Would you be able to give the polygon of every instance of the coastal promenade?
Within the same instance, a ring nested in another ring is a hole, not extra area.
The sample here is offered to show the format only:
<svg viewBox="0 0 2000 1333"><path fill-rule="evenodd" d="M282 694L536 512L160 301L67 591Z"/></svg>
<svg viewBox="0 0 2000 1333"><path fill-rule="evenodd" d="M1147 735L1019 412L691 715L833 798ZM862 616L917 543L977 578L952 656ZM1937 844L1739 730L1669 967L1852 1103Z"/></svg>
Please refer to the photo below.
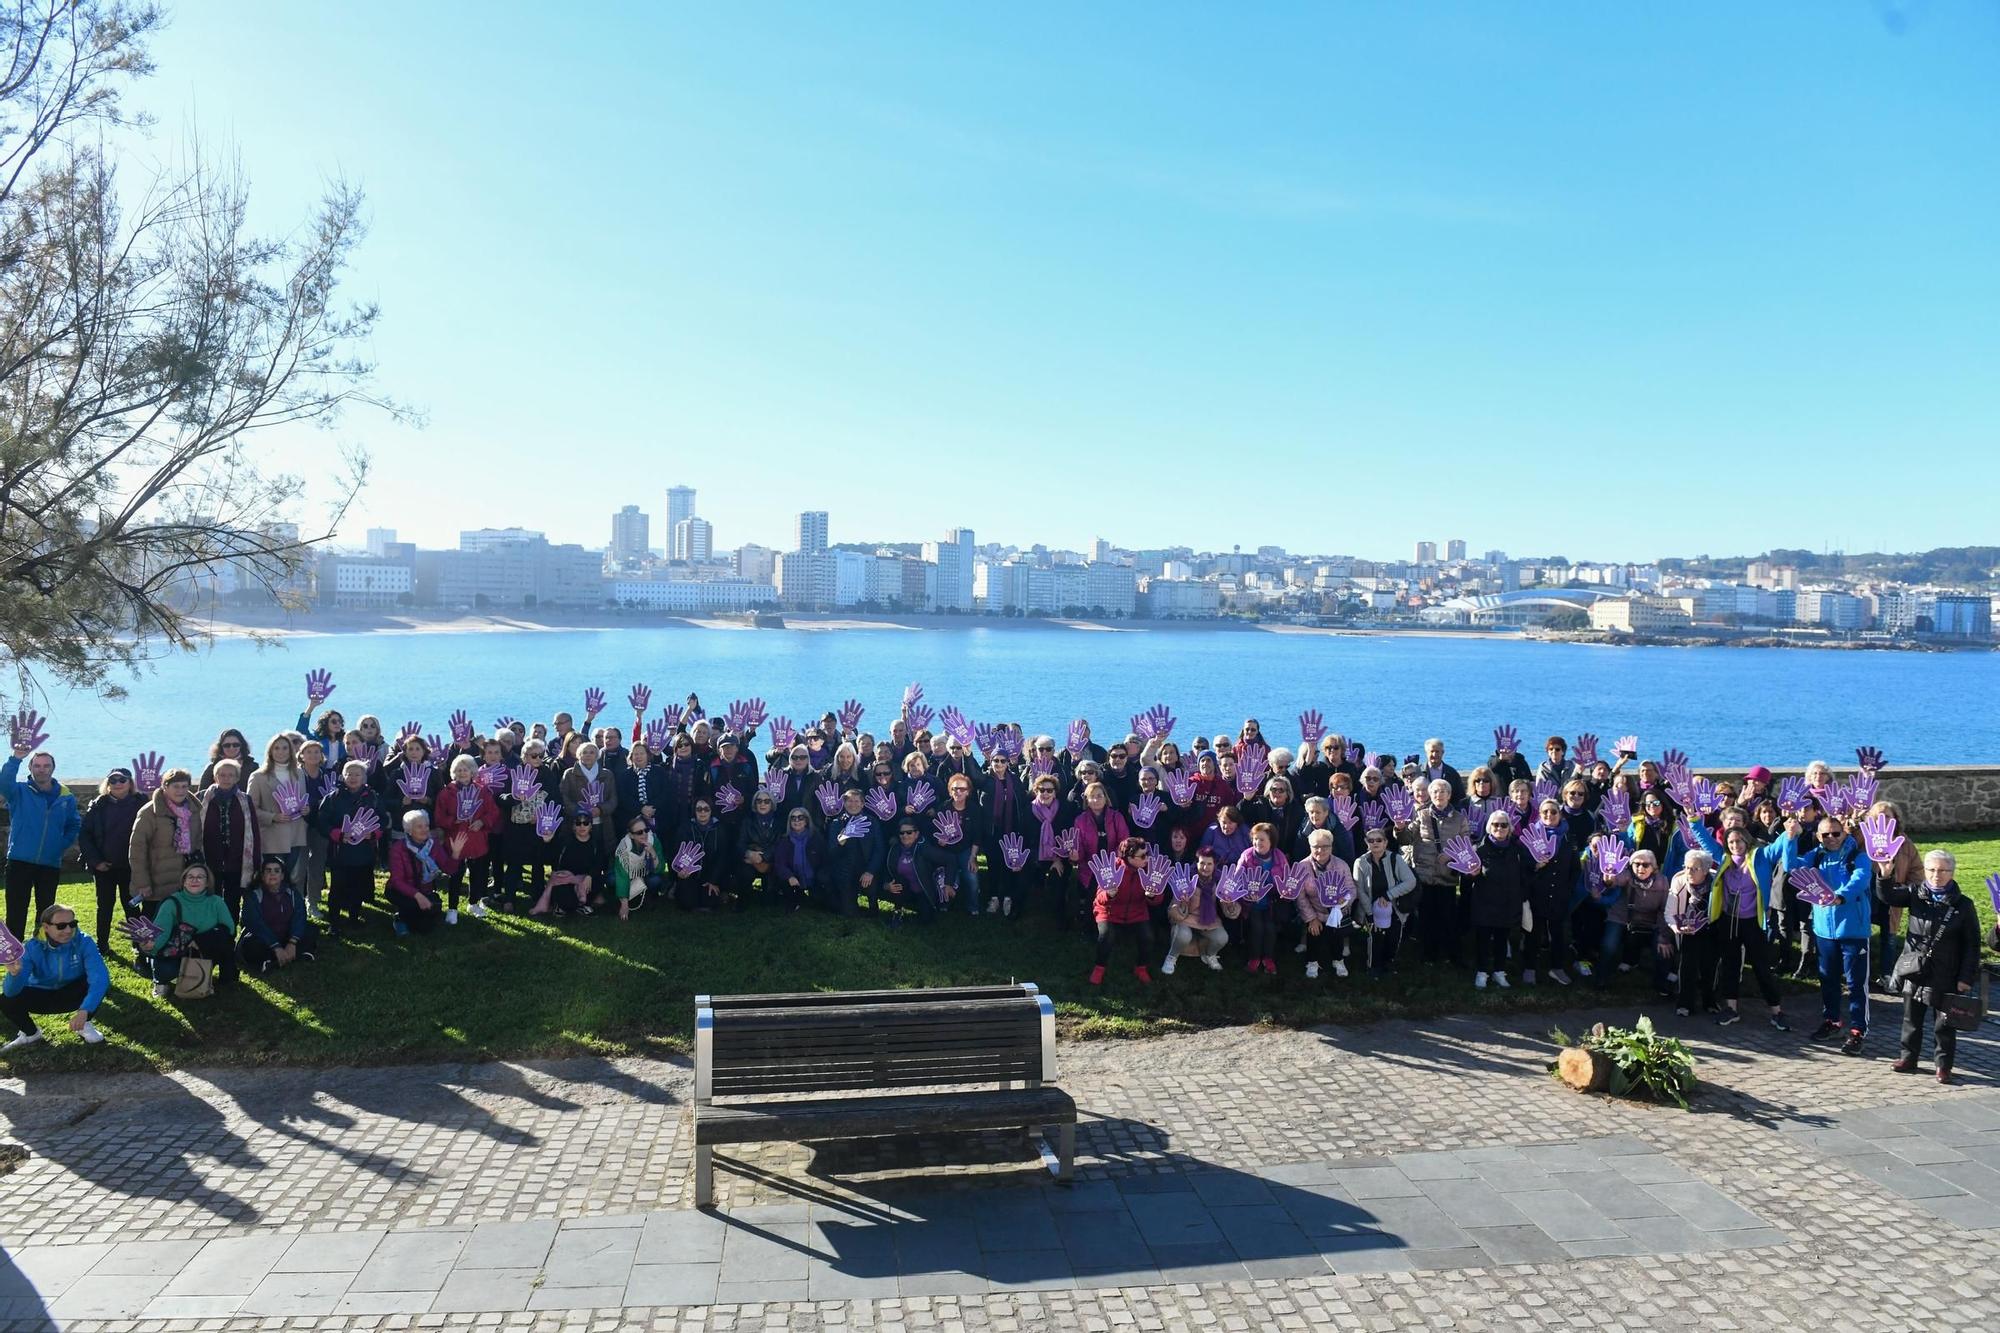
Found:
<svg viewBox="0 0 2000 1333"><path fill-rule="evenodd" d="M2000 1028L1966 1036L1956 1087L1888 1073L1885 1058L1851 1060L1750 1022L1730 1030L1667 1020L1694 1041L1708 1087L1692 1114L1577 1095L1546 1077L1548 1018L1442 1019L1313 1031L1210 1030L1151 1040L1064 1044L1063 1079L1081 1107L1078 1184L1059 1188L1005 1135L738 1151L718 1170L719 1209L689 1209L688 1069L678 1062L614 1061L28 1078L0 1082L12 1169L0 1177L5 1328L132 1330L495 1328L558 1329L1235 1329L1333 1324L1369 1328L1982 1328L2000 1320Z"/></svg>

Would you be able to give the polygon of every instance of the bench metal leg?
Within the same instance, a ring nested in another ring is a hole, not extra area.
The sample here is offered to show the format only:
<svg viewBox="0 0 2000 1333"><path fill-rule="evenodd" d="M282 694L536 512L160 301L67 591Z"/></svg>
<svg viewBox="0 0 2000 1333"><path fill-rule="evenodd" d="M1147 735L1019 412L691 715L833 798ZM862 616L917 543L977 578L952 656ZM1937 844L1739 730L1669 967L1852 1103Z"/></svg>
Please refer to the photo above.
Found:
<svg viewBox="0 0 2000 1333"><path fill-rule="evenodd" d="M1053 1152L1049 1146L1049 1138L1045 1135L1041 1137L1040 1144L1044 1165L1058 1181L1067 1183L1072 1179L1075 1142L1075 1125L1067 1123L1055 1127Z"/></svg>
<svg viewBox="0 0 2000 1333"><path fill-rule="evenodd" d="M713 1147L698 1145L695 1149L695 1203L698 1208L712 1208L714 1204L713 1177Z"/></svg>

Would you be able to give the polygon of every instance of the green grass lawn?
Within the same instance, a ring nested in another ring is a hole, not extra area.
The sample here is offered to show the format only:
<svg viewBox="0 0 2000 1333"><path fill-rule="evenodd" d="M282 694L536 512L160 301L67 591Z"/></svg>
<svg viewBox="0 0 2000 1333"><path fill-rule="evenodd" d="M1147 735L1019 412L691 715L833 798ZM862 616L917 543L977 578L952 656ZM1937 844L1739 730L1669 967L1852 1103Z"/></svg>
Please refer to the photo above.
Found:
<svg viewBox="0 0 2000 1333"><path fill-rule="evenodd" d="M689 916L659 902L622 924L611 914L556 924L499 914L440 929L431 938L396 938L379 910L361 935L322 949L320 961L247 983L208 1001L158 1001L130 963L130 943L113 932L112 991L98 1017L109 1043L88 1049L55 1020L42 1021L51 1041L10 1058L12 1071L108 1070L225 1064L357 1064L591 1054L664 1054L687 1049L694 994L1034 981L1055 999L1066 1036L1145 1036L1184 1025L1348 1023L1466 1011L1501 1013L1574 1006L1582 996L1553 986L1475 992L1466 971L1424 967L1409 956L1396 978L1305 981L1296 955L1280 959L1281 978L1252 977L1235 968L1215 975L1188 959L1176 974L1142 988L1120 954L1101 993L1085 984L1092 951L1083 936L1041 919L1012 923L954 915L927 927L830 918L814 911L785 917L757 907L738 915ZM1960 858L1959 880L1991 924L1984 877L2000 868L2000 833L1941 839ZM94 916L87 880L62 890L88 928ZM1650 999L1635 976L1611 993Z"/></svg>

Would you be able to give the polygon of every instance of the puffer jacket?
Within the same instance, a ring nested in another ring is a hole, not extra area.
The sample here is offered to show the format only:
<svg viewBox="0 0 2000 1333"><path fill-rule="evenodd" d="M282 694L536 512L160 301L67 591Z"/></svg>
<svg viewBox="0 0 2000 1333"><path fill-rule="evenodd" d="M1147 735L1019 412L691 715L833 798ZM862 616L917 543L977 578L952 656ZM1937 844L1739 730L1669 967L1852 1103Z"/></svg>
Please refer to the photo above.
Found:
<svg viewBox="0 0 2000 1333"><path fill-rule="evenodd" d="M1419 885L1454 885L1459 877L1444 862L1443 845L1454 837L1469 836L1469 823L1463 811L1454 807L1441 814L1434 807L1427 804L1412 823L1410 843L1402 850L1410 861Z"/></svg>
<svg viewBox="0 0 2000 1333"><path fill-rule="evenodd" d="M182 808L188 817L188 851L180 851L177 836L179 824L163 789L155 791L134 818L127 850L132 868L131 895L153 903L162 902L180 890L182 872L189 863L200 858L201 833L199 804L192 796Z"/></svg>
<svg viewBox="0 0 2000 1333"><path fill-rule="evenodd" d="M1958 993L1961 984L1969 990L1976 985L1981 945L1978 912L1953 879L1942 898L1932 897L1925 889L1893 884L1879 884L1877 891L1886 904L1906 910L1906 941L1903 959L1917 958L1914 964L1898 960L1901 992L1925 1005L1935 1005L1943 994Z"/></svg>
<svg viewBox="0 0 2000 1333"><path fill-rule="evenodd" d="M10 817L6 851L8 861L60 867L66 850L78 840L82 819L74 795L54 779L46 791L37 789L29 778L22 775L23 760L12 755L0 767L0 796L4 796Z"/></svg>

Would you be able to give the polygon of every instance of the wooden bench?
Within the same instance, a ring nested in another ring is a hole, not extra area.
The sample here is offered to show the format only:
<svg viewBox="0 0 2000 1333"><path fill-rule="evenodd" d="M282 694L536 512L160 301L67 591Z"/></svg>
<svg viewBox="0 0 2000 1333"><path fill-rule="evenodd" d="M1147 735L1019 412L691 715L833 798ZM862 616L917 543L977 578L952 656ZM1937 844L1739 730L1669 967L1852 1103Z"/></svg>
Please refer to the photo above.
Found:
<svg viewBox="0 0 2000 1333"><path fill-rule="evenodd" d="M1019 1128L1032 1137L1052 1125L1056 1146L1039 1138L1044 1161L1059 1181L1071 1178L1077 1108L1068 1093L1051 1085L1056 1073L1053 1005L1033 984L911 990L697 997L694 1112L696 1205L713 1207L713 1150L716 1145L773 1141L806 1142L918 1133Z"/></svg>

